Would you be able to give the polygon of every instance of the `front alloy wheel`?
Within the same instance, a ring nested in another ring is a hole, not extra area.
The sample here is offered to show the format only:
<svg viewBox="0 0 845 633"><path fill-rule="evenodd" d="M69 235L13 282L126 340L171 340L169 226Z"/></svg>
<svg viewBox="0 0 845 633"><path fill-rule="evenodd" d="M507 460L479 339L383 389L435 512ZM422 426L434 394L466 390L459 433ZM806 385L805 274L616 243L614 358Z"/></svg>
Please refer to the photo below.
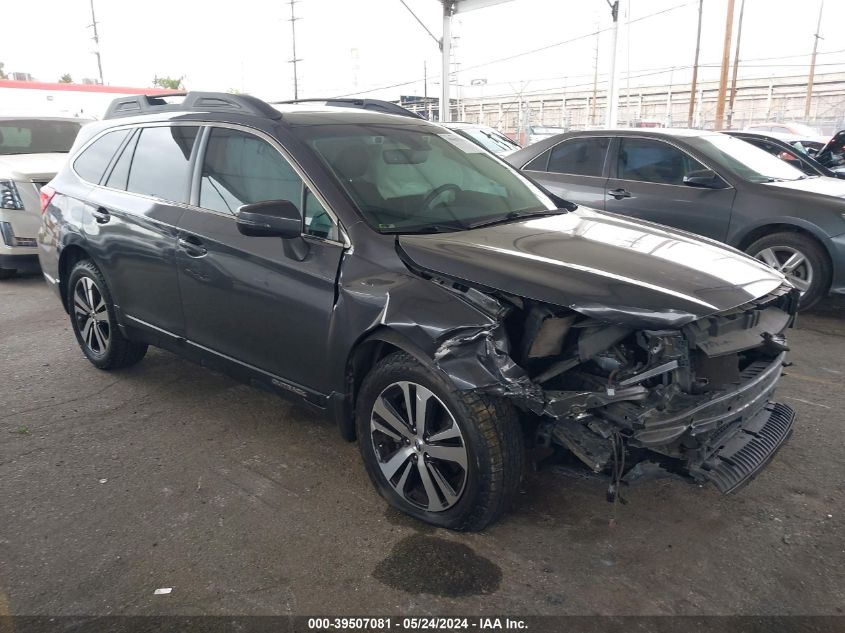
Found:
<svg viewBox="0 0 845 633"><path fill-rule="evenodd" d="M368 474L379 493L396 509L436 526L459 530L480 530L499 517L516 494L524 465L524 449L522 431L517 413L511 402L472 390L458 390L448 377L404 352L396 351L382 358L363 379L356 400L356 431L363 460Z"/></svg>
<svg viewBox="0 0 845 633"><path fill-rule="evenodd" d="M800 291L803 297L812 285L814 276L813 267L807 256L798 250L789 246L771 246L763 249L756 253L754 257L782 273L792 285Z"/></svg>
<svg viewBox="0 0 845 633"><path fill-rule="evenodd" d="M106 302L100 290L90 277L80 277L75 285L73 293L73 313L83 344L87 347L87 351L95 357L100 357L107 353L111 336L111 326Z"/></svg>
<svg viewBox="0 0 845 633"><path fill-rule="evenodd" d="M811 236L793 231L784 231L765 235L748 246L745 252L782 273L787 279L800 293L800 309L805 310L811 308L828 293L832 277L831 261L823 245Z"/></svg>
<svg viewBox="0 0 845 633"><path fill-rule="evenodd" d="M400 381L387 386L375 400L370 419L371 441L383 476L396 493L410 504L429 512L441 512L450 508L458 502L466 484L468 456L464 438L454 417L440 399L426 387L410 381Z"/></svg>

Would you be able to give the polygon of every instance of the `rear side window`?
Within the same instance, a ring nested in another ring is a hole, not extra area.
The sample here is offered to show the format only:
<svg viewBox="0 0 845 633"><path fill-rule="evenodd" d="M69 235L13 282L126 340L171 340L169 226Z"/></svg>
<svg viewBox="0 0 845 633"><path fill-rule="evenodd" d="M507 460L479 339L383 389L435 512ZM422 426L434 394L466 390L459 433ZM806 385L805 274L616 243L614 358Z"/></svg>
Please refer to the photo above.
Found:
<svg viewBox="0 0 845 633"><path fill-rule="evenodd" d="M128 180L127 191L140 194L153 196L175 202L187 202L190 178L190 158L198 130L196 126L144 127L140 132L132 159Z"/></svg>
<svg viewBox="0 0 845 633"><path fill-rule="evenodd" d="M543 172L547 171L547 167L551 150L547 150L532 160L523 167L523 170Z"/></svg>
<svg viewBox="0 0 845 633"><path fill-rule="evenodd" d="M137 138L137 135L123 148L108 177L105 183L107 187L123 190L127 188L128 177Z"/></svg>
<svg viewBox="0 0 845 633"><path fill-rule="evenodd" d="M263 140L249 133L225 128L213 128L209 137L203 163L199 205L204 208L234 214L241 205L270 200L288 200L301 210L303 183L292 167L275 148Z"/></svg>
<svg viewBox="0 0 845 633"><path fill-rule="evenodd" d="M565 141L553 148L549 160L547 171L557 173L587 176L602 176L604 164L610 141L609 137L593 137L589 138L578 138Z"/></svg>
<svg viewBox="0 0 845 633"><path fill-rule="evenodd" d="M618 156L617 171L618 179L655 183L659 184L682 185L684 176L691 171L704 169L703 165L678 148L661 141L623 138L620 143L620 148Z"/></svg>
<svg viewBox="0 0 845 633"><path fill-rule="evenodd" d="M77 174L85 180L92 183L98 184L115 153L129 133L129 130L118 130L105 134L88 146L75 160L73 166Z"/></svg>

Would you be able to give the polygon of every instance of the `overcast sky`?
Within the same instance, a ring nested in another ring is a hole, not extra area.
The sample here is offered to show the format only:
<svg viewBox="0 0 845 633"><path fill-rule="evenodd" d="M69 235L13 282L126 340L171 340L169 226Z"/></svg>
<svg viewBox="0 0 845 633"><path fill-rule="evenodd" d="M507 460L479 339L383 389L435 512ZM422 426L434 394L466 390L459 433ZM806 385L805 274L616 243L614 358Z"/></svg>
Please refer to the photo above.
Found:
<svg viewBox="0 0 845 633"><path fill-rule="evenodd" d="M183 76L189 89L221 90L236 89L268 98L284 99L293 97L290 6L286 0L146 0L142 3L125 0L95 0L106 84L143 87L151 85L154 75ZM457 75L465 96L529 92L591 84L598 38L600 82L607 77L611 33L590 34L610 26L610 12L605 0L516 0L455 17ZM397 0L298 0L295 6L301 97L335 96L366 91L373 97L394 98L402 94L423 94L423 65L427 63L429 95L439 92L439 52L436 44ZM40 81L56 81L65 72L76 80L96 76L96 62L92 52L89 0L4 0L0 58L7 71L27 71ZM698 0L622 0L618 63L623 87L630 67L631 85L689 82L694 51ZM740 76L806 75L821 0L745 0ZM822 23L818 72L845 71L845 41L835 36L845 22L845 0L827 0ZM704 0L701 60L703 79L717 78L721 56L727 0ZM405 0L438 38L441 30L440 5L437 0ZM483 88L468 87L473 79L488 82ZM627 38L628 6L630 10L630 43ZM736 0L736 18L743 1ZM373 90L409 81L403 86Z"/></svg>

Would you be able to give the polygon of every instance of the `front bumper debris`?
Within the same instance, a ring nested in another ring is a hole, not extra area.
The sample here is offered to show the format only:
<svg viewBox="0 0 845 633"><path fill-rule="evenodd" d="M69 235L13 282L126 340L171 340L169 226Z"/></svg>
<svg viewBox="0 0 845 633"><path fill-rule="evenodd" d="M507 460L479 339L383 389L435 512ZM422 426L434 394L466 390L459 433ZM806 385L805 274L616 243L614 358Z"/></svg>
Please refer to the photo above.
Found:
<svg viewBox="0 0 845 633"><path fill-rule="evenodd" d="M745 424L734 429L728 435L720 434L716 442L711 442L709 446L716 446L701 461L690 466L689 471L696 479L711 481L723 495L734 492L749 482L763 469L792 434L795 412L789 407L779 403L773 403L766 407Z"/></svg>

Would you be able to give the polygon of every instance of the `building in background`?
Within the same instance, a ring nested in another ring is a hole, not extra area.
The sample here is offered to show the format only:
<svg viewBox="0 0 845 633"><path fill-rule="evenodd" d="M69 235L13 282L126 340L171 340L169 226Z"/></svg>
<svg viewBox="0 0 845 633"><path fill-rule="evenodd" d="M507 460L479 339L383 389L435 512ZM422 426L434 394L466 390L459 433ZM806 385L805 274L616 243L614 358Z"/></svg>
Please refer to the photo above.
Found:
<svg viewBox="0 0 845 633"><path fill-rule="evenodd" d="M536 136L536 128L561 128L567 130L580 130L604 127L606 94L601 88L594 93L592 86L576 89L493 96L452 100L452 119L479 123L493 127L514 138L523 139ZM845 73L816 74L810 118L804 118L807 76L742 79L738 81L731 122L731 129L741 129L749 125L774 121L801 121L829 135L845 127ZM686 127L690 96L690 84L621 87L619 98L618 125L640 127ZM693 127L713 129L718 91L718 81L698 83ZM414 111L427 112L439 110L437 100L423 105L407 99L401 104Z"/></svg>
<svg viewBox="0 0 845 633"><path fill-rule="evenodd" d="M51 83L30 81L0 80L0 116L14 115L51 116L65 116L100 119L110 102L117 97L136 94L160 95L178 93L179 91L156 88L107 86L96 84Z"/></svg>

